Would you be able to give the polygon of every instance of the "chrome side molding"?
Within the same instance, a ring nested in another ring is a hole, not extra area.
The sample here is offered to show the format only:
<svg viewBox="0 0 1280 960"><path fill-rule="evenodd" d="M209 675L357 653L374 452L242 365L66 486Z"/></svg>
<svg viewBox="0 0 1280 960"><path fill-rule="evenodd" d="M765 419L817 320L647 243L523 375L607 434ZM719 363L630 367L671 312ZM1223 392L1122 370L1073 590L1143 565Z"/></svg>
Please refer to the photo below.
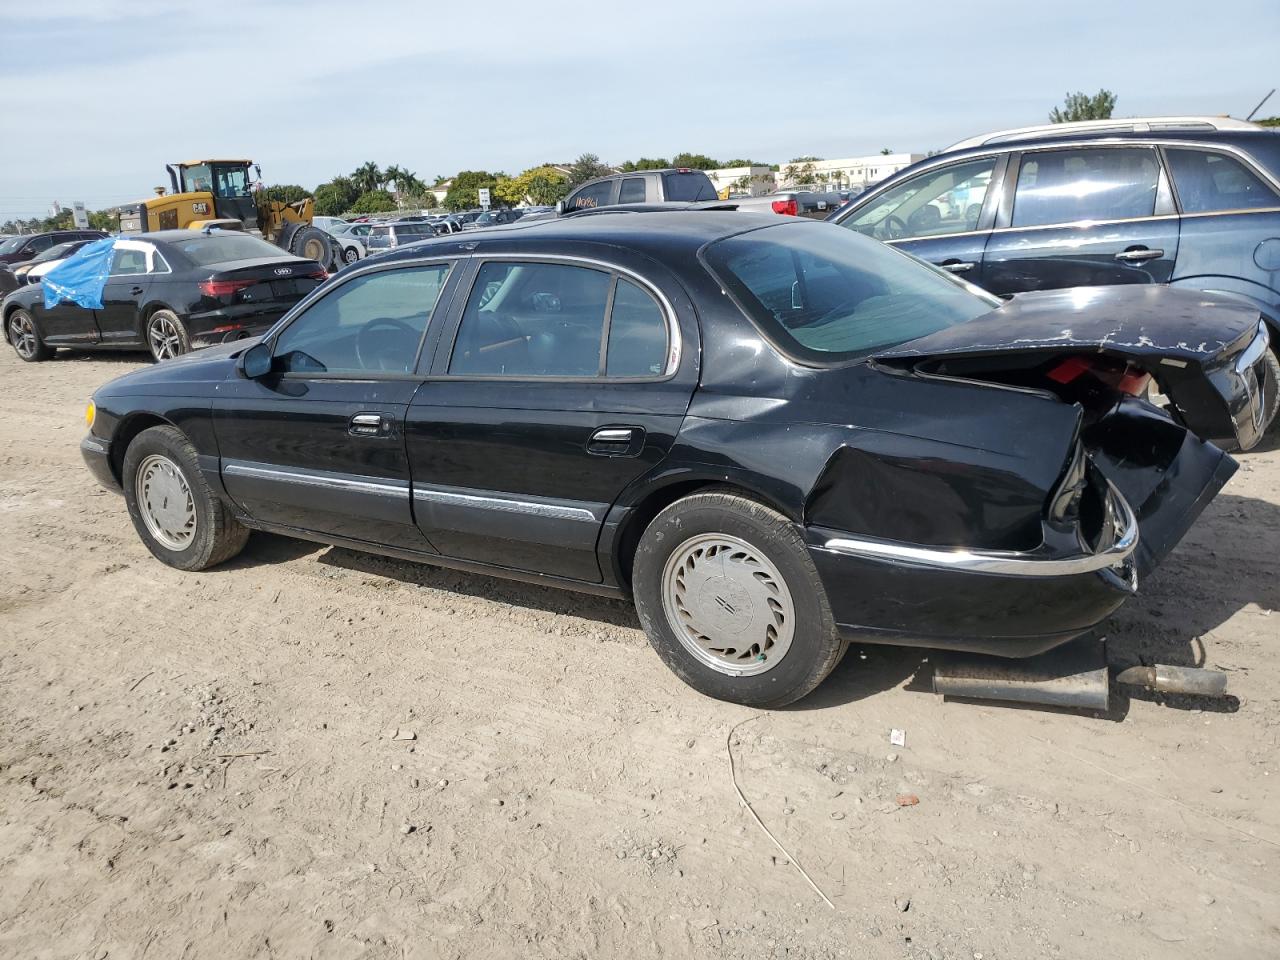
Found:
<svg viewBox="0 0 1280 960"><path fill-rule="evenodd" d="M544 499L502 497L474 492L460 492L458 488L451 489L437 486L413 485L413 495L415 500L453 506L496 511L555 519L599 524L603 517L584 507L576 507Z"/></svg>
<svg viewBox="0 0 1280 960"><path fill-rule="evenodd" d="M1108 506L1116 536L1110 545L1095 553L1063 558L1039 557L1030 552L951 549L918 546L899 542L853 537L832 538L824 543L825 548L834 552L957 571L1025 577L1050 577L1078 575L1120 566L1125 563L1137 547L1139 534L1137 518L1125 500L1109 483Z"/></svg>

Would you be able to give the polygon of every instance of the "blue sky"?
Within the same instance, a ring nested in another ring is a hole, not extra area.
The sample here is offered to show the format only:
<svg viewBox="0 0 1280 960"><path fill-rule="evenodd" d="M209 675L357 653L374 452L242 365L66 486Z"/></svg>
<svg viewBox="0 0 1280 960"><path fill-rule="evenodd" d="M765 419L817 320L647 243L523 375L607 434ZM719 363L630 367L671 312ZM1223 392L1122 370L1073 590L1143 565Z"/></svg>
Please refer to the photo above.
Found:
<svg viewBox="0 0 1280 960"><path fill-rule="evenodd" d="M0 219L45 213L51 201L86 200L92 208L140 198L165 181L164 162L213 155L251 156L261 164L265 181L313 185L368 160L404 165L424 178L472 167L513 172L546 160L568 160L590 150L609 162L686 151L780 162L805 153L837 158L893 149L924 153L981 131L1041 122L1068 90L1110 88L1119 96L1117 115L1246 113L1280 78L1280 0L1162 0L1161 4L1076 0L1070 4L898 2L890 3L659 0L590 6L561 0L443 4L414 0L206 0L190 3L171 0L4 0L0 18L0 138ZM1262 113L1280 115L1280 92Z"/></svg>

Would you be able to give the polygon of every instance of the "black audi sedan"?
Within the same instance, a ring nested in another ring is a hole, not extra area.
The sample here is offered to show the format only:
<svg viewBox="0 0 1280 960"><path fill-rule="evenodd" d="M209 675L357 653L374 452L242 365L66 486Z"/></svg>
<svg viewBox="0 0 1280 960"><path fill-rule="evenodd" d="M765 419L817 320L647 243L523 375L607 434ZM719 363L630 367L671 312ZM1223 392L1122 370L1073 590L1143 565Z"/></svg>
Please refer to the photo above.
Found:
<svg viewBox="0 0 1280 960"><path fill-rule="evenodd" d="M0 306L4 335L22 360L35 361L50 359L57 348L131 350L148 349L156 360L168 359L199 347L261 334L328 276L319 263L294 256L260 238L242 232L170 230L115 239L109 274L102 292L102 309L89 309L65 300L47 309L42 285L36 282L9 295Z"/></svg>
<svg viewBox="0 0 1280 960"><path fill-rule="evenodd" d="M680 677L703 693L740 703L776 707L805 696L833 669L851 639L1030 656L1089 631L1132 594L1236 468L1222 448L1255 444L1276 386L1260 359L1269 343L1257 311L1228 298L1145 287L1029 294L1006 303L880 243L827 223L719 211L593 214L417 243L348 268L305 298L260 340L229 344L127 375L95 392L81 451L94 476L123 495L138 534L157 559L183 570L201 570L237 555L252 528L443 566L633 599L653 647ZM1168 409L1144 399L1153 376Z"/></svg>

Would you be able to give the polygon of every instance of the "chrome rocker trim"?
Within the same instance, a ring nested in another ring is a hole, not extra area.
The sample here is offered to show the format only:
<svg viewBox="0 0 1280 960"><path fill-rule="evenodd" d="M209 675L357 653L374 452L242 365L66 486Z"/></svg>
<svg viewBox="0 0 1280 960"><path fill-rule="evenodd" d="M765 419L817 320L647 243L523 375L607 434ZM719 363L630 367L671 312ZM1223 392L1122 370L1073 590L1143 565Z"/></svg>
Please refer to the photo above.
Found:
<svg viewBox="0 0 1280 960"><path fill-rule="evenodd" d="M897 542L851 537L832 538L823 545L833 552L964 572L1024 577L1053 577L1079 575L1120 566L1131 556L1139 541L1139 530L1136 516L1119 492L1109 484L1108 506L1113 513L1111 520L1119 535L1110 546L1096 553L1064 558L1041 558L1024 551L951 550L918 546Z"/></svg>
<svg viewBox="0 0 1280 960"><path fill-rule="evenodd" d="M223 462L224 475L290 483L332 490L363 493L407 499L410 492L408 482L378 481L371 478L363 479L319 471L285 470L273 467L241 462Z"/></svg>
<svg viewBox="0 0 1280 960"><path fill-rule="evenodd" d="M417 500L451 506L473 508L562 520L595 523L599 523L602 519L589 509L570 506L541 499L519 499L459 492L457 488L452 489L422 485L413 485L413 497Z"/></svg>

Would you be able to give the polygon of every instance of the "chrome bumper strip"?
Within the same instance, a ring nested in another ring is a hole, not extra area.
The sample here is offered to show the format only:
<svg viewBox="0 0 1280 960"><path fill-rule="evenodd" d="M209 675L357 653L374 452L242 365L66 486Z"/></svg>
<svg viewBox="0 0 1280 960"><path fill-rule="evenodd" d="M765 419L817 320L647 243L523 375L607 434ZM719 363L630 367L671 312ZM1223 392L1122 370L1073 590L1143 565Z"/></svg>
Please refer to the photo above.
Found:
<svg viewBox="0 0 1280 960"><path fill-rule="evenodd" d="M851 537L832 538L824 543L825 548L834 552L965 572L1026 577L1052 577L1078 575L1120 566L1130 557L1139 542L1139 530L1136 516L1119 492L1110 486L1108 505L1116 538L1110 546L1096 553L1064 558L1042 558L1028 552L951 549L916 546L897 542Z"/></svg>

